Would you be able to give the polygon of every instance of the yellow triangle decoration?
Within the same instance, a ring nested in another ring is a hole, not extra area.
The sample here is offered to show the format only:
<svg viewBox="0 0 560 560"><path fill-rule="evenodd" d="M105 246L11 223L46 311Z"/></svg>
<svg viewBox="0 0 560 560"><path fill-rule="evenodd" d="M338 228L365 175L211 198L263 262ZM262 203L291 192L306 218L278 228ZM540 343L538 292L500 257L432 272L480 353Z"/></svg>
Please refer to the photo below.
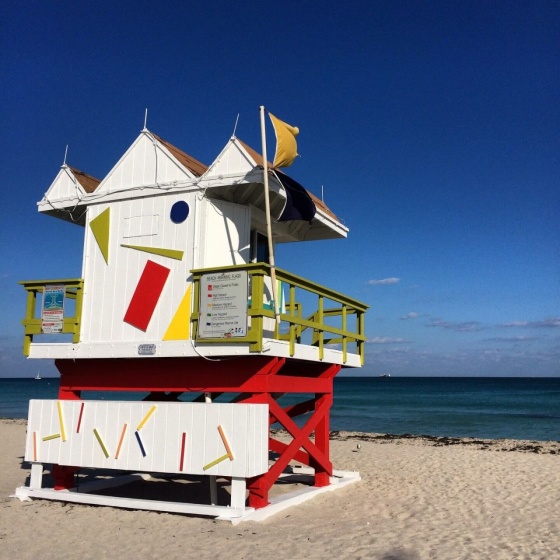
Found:
<svg viewBox="0 0 560 560"><path fill-rule="evenodd" d="M108 265L109 253L109 243L110 221L110 208L108 208L88 223L89 224L99 248L100 249L105 261Z"/></svg>
<svg viewBox="0 0 560 560"><path fill-rule="evenodd" d="M163 248L150 247L125 244L121 244L122 247L128 248L162 256L178 260L182 260L184 253L183 251Z"/></svg>
<svg viewBox="0 0 560 560"><path fill-rule="evenodd" d="M190 337L190 325L191 303L191 286L189 286L178 308L163 337L163 340L188 340Z"/></svg>

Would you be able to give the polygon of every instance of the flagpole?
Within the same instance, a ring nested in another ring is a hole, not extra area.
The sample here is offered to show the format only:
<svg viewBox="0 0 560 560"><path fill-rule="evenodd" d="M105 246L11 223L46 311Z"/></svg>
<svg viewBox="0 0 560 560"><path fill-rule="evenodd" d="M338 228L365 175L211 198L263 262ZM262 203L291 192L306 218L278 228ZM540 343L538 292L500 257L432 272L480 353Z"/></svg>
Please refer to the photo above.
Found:
<svg viewBox="0 0 560 560"><path fill-rule="evenodd" d="M269 254L269 259L272 287L272 293L274 308L275 323L280 324L280 317L278 307L277 287L274 254L274 250L272 234L269 190L269 183L266 144L265 121L265 107L260 105L261 134L262 142L263 170L263 178L265 194L265 206L267 233Z"/></svg>

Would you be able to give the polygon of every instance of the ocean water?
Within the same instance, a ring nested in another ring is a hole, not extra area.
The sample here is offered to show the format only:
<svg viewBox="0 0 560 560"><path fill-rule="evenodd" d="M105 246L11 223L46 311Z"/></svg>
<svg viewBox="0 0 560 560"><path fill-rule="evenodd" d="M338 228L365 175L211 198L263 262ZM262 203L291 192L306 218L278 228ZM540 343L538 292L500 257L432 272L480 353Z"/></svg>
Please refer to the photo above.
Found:
<svg viewBox="0 0 560 560"><path fill-rule="evenodd" d="M335 381L334 405L331 411L331 429L382 433L485 438L501 438L560 441L560 378L419 378L415 377L367 378L337 377ZM31 379L0 379L0 418L26 418L29 399L57 399L58 378L37 380ZM85 397L95 399L132 400L142 398L142 394L90 392ZM281 403L294 402L294 398L286 396Z"/></svg>
<svg viewBox="0 0 560 560"><path fill-rule="evenodd" d="M331 413L331 424L333 429L383 433L486 438L503 438L537 440L560 440L560 378L343 378L335 379L335 403Z"/></svg>

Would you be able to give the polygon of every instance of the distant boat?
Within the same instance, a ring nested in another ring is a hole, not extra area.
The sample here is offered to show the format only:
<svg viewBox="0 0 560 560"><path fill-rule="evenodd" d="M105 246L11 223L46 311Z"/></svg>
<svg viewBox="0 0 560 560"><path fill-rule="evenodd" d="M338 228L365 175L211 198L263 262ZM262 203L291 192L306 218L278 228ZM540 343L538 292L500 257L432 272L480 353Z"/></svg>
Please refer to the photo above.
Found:
<svg viewBox="0 0 560 560"><path fill-rule="evenodd" d="M41 372L38 372L35 378L35 380L40 380L42 379L40 373Z"/></svg>
<svg viewBox="0 0 560 560"><path fill-rule="evenodd" d="M382 374L378 377L384 378L391 377L391 374Z"/></svg>

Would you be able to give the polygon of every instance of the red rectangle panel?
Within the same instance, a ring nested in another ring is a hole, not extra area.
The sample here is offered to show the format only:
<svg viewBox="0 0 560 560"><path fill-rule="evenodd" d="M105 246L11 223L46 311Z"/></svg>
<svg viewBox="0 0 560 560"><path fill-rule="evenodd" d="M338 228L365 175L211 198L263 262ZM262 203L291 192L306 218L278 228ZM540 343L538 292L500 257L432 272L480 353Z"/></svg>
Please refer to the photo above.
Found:
<svg viewBox="0 0 560 560"><path fill-rule="evenodd" d="M125 315L124 321L141 330L146 331L157 304L170 271L167 267L162 266L148 259Z"/></svg>

